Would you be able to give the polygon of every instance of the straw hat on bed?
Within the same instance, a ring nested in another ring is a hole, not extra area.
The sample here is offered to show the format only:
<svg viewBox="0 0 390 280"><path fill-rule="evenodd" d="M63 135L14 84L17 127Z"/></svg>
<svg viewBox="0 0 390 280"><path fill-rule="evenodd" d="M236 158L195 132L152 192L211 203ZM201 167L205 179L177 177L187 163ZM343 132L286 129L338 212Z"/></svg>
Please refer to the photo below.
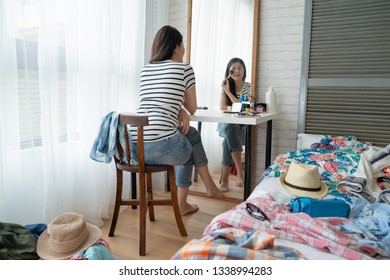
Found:
<svg viewBox="0 0 390 280"><path fill-rule="evenodd" d="M37 242L37 254L43 259L66 259L71 257L75 254L83 251L97 242L100 238L102 233L100 229L92 224L86 223L83 216L79 214L71 212L65 213L58 216L50 223L48 225L46 230L42 232Z"/></svg>
<svg viewBox="0 0 390 280"><path fill-rule="evenodd" d="M294 162L292 162L289 167L288 172L281 175L280 177L280 181L282 185L286 190L292 194L300 197L303 196L314 198L320 198L324 196L328 193L328 188L326 184L320 180L320 174L317 166L313 165L301 164Z"/></svg>

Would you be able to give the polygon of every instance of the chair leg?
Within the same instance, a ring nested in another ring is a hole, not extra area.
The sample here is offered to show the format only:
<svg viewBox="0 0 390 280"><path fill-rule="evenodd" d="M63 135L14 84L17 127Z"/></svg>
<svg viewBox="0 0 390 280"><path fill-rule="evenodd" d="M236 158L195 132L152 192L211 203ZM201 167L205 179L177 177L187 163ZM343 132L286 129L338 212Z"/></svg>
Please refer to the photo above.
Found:
<svg viewBox="0 0 390 280"><path fill-rule="evenodd" d="M114 236L114 234L118 218L120 208L122 199L123 179L123 171L118 169L116 169L117 183L116 196L114 209L112 221L110 229L109 234L110 237Z"/></svg>
<svg viewBox="0 0 390 280"><path fill-rule="evenodd" d="M137 174L135 173L131 173L131 198L135 200L137 199L137 185L136 180ZM137 209L137 206L136 205L132 205L132 209Z"/></svg>
<svg viewBox="0 0 390 280"><path fill-rule="evenodd" d="M170 192L170 184L169 175L169 171L167 171L166 174L167 178L166 179L166 191L169 192Z"/></svg>
<svg viewBox="0 0 390 280"><path fill-rule="evenodd" d="M151 173L147 173L147 201L149 201L153 200L153 196L152 181L152 175ZM150 221L155 221L154 208L153 204L150 204L148 208L149 213L149 217Z"/></svg>
<svg viewBox="0 0 390 280"><path fill-rule="evenodd" d="M168 171L169 177L171 194L172 202L173 209L177 225L179 229L181 236L187 236L187 233L183 222L178 203L177 191L177 187L175 181L175 173L173 165Z"/></svg>
<svg viewBox="0 0 390 280"><path fill-rule="evenodd" d="M139 255L143 257L146 253L146 214L148 205L146 195L145 175L140 173L139 192L140 208L139 227L140 225L139 232Z"/></svg>

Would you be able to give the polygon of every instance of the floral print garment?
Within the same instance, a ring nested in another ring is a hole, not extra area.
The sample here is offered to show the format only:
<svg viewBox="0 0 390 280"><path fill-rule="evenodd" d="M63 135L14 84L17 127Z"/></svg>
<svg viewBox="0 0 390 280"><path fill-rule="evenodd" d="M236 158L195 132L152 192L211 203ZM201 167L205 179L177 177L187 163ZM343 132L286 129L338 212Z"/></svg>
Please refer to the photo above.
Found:
<svg viewBox="0 0 390 280"><path fill-rule="evenodd" d="M309 164L318 166L321 176L321 180L327 184L329 189L329 194L337 196L343 196L336 189L337 183L350 175L354 174L357 170L360 159L360 154L372 144L359 141L352 135L334 137L330 136L326 136L318 143L313 143L312 148L293 151L283 154L277 156L273 162L262 175L262 177L279 177L287 171L291 162L297 162L305 164Z"/></svg>

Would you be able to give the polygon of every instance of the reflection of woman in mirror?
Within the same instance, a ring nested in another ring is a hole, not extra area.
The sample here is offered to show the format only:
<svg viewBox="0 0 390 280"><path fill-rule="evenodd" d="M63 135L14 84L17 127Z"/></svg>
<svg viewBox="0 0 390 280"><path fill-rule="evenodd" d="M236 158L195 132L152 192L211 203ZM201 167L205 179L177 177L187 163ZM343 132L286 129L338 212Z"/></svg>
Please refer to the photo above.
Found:
<svg viewBox="0 0 390 280"><path fill-rule="evenodd" d="M238 187L243 187L244 183L244 173L242 161L242 156L243 146L245 142L245 126L238 124L219 124L218 129L220 136L224 137L223 143L222 174L220 184L220 189L223 193L228 191L229 176L234 162L237 170L237 175L239 182ZM227 65L225 73L225 78L222 83L222 91L220 99L220 109L225 110L235 102L250 101L250 83L245 82L246 74L246 69L244 61L239 58L232 58Z"/></svg>
<svg viewBox="0 0 390 280"><path fill-rule="evenodd" d="M137 114L147 115L149 119L149 125L145 127L145 163L152 165L176 165L176 182L178 189L178 201L181 214L185 215L197 211L198 206L187 203L187 196L191 182L193 168L194 166L205 184L207 196L215 198L225 198L214 182L209 172L208 163L199 132L190 125L188 113L194 114L197 108L194 70L191 65L183 62L184 48L182 34L175 28L167 25L161 28L156 34L153 42L150 63L141 70L140 93L140 102ZM132 148L136 148L132 142Z"/></svg>

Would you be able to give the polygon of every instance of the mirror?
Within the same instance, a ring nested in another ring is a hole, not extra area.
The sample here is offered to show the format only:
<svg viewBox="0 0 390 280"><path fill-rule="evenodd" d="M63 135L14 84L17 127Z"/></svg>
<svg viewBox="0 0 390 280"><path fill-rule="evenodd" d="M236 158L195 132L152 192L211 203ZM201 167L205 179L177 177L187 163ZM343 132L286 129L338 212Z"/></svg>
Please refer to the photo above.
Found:
<svg viewBox="0 0 390 280"><path fill-rule="evenodd" d="M228 61L234 57L240 57L245 63L247 73L245 81L251 82L251 95L255 97L256 79L256 72L258 45L259 0L188 0L187 42L186 53L186 61L193 66L196 76L197 104L215 111L220 110L220 102L221 86ZM222 158L222 144L223 138L219 137L216 128L217 124L202 123L202 136L203 144L209 159L209 168L217 185L219 181L222 168L221 162ZM234 174L229 177L229 191L225 196L243 200L243 189L234 187ZM200 192L198 185L203 186L203 182L195 182L190 190L194 193Z"/></svg>
<svg viewBox="0 0 390 280"><path fill-rule="evenodd" d="M219 75L223 74L227 63L230 58L237 56L243 59L246 64L247 72L247 81L251 82L251 95L255 94L256 80L256 72L258 49L259 0L188 0L187 42L186 61L194 66L194 68L200 68L214 65L218 69L222 69ZM202 71L197 71L197 80L202 81ZM207 52L206 56L202 55Z"/></svg>

